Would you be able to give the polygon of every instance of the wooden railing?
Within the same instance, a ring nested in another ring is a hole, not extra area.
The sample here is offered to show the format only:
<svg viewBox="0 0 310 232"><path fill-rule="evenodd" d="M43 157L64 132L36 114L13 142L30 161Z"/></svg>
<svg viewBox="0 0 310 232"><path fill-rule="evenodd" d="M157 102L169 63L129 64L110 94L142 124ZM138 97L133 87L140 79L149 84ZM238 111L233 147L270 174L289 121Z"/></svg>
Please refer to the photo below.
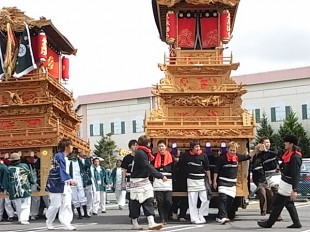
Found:
<svg viewBox="0 0 310 232"><path fill-rule="evenodd" d="M228 65L232 64L232 56L228 57L224 57L216 56L218 57L213 56L209 57L203 57L199 56L195 57L181 57L183 56L177 57L167 57L165 56L164 60L164 64L167 65L212 65Z"/></svg>
<svg viewBox="0 0 310 232"><path fill-rule="evenodd" d="M243 126L246 124L245 123L242 116L216 116L194 117L190 116L186 117L154 117L150 116L152 117L147 117L147 120L146 125L149 126L184 126L189 127L206 126ZM250 117L251 121L251 125L255 125L253 123L252 117Z"/></svg>
<svg viewBox="0 0 310 232"><path fill-rule="evenodd" d="M10 138L22 138L38 136L45 136L49 134L54 136L57 131L57 128L51 127L41 127L39 128L35 128L19 129L1 130L0 131L0 138L3 138L4 140Z"/></svg>

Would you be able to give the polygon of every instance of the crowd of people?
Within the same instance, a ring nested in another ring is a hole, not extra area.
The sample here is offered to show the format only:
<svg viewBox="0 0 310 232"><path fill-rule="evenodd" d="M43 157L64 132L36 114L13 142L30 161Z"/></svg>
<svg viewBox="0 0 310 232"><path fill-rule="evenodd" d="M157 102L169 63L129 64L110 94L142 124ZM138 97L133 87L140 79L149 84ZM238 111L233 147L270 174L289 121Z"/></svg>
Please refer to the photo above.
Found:
<svg viewBox="0 0 310 232"><path fill-rule="evenodd" d="M38 191L40 187L40 163L39 158L32 154L27 158L22 159L19 153L12 153L9 158L9 163L0 162L0 191L8 194L9 198L0 198L0 220L5 210L10 222L16 211L20 224L29 224L29 219L36 219L42 211L40 206L44 205L47 209L45 214L47 230L54 229L53 223L57 215L60 222L67 230L77 230L71 223L75 212L78 219L87 218L106 212L107 187L111 187L115 194L119 210L123 210L127 202L133 230L143 229L138 221L142 209L150 230L158 230L171 220L186 222L188 212L190 222L196 224L203 224L207 222L209 213L209 206L213 191L218 191L218 213L215 221L221 224L225 224L231 220L229 213L236 195L237 174L239 162L250 161L253 181L258 188L254 191L259 197L260 215L270 214L268 220L257 222L260 227L271 228L276 221L282 220L281 211L286 207L294 223L287 228L298 228L302 227L294 202L297 195L297 188L302 157L298 146L298 139L292 135L287 136L283 139L286 151L282 157L280 165L278 152L272 150L269 138L265 137L261 139L256 147L249 153L237 154L238 144L232 141L227 144L227 152L223 154L217 153L213 155L207 154L202 150L198 141L194 140L190 142L189 149L182 152L177 149L169 150L165 140L159 140L156 145L156 154L152 150L151 140L148 136L144 135L135 140L130 140L128 144L131 153L116 161L116 166L111 172L100 165L99 157L87 157L74 148L71 140L65 137L58 143L57 151L52 160L52 167L49 173L46 186L47 196L32 196L33 192ZM159 221L155 222L155 206L158 211ZM172 193L185 193L185 195L173 195Z"/></svg>

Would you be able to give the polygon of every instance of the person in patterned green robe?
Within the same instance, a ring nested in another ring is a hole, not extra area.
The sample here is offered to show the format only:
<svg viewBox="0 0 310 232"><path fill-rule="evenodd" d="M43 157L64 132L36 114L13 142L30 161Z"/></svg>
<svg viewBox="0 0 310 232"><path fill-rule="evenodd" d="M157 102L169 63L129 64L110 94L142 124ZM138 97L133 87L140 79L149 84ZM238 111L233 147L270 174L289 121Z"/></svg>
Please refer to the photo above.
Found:
<svg viewBox="0 0 310 232"><path fill-rule="evenodd" d="M27 164L23 163L20 163L20 155L17 153L12 153L10 156L11 163L8 167L10 171L9 182L11 186L9 190L9 196L10 200L13 200L16 206L16 211L18 214L18 219L21 224L29 224L30 209L31 201L31 196L32 192L31 189L31 185L35 184L33 177Z"/></svg>

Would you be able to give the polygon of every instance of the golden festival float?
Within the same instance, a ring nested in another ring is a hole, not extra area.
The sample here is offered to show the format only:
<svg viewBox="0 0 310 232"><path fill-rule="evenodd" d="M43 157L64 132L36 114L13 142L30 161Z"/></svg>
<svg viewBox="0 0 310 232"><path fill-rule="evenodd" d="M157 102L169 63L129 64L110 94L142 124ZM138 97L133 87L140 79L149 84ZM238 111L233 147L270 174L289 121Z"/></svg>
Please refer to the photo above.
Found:
<svg viewBox="0 0 310 232"><path fill-rule="evenodd" d="M244 85L236 82L231 76L231 71L238 69L239 63L234 62L232 54L225 55L225 49L231 38L236 15L240 0L152 0L153 10L155 20L161 40L169 45L169 55L165 55L163 63L159 65L160 70L164 72L164 77L153 89L153 93L156 97L156 108L151 111L150 115L146 115L145 126L146 134L153 138L153 145L160 139L164 139L174 152L178 149L188 148L190 140L197 139L208 154L220 151L226 154L226 144L232 140L240 144L238 152L243 153L249 149L249 143L255 136L255 117L241 106L242 102L241 96L247 92ZM239 206L245 207L248 194L247 178L248 174L248 162L243 162L239 166L236 198L233 211L235 212ZM187 193L174 193L174 195L183 195Z"/></svg>
<svg viewBox="0 0 310 232"><path fill-rule="evenodd" d="M75 113L73 107L74 101L73 94L64 87L63 83L69 79L69 55L75 55L77 51L68 40L51 22L43 17L37 20L30 18L17 8L1 8L0 13L0 39L1 51L0 56L1 60L0 71L0 155L2 159L7 159L10 153L17 152L24 158L36 156L40 162L40 182L41 190L33 195L45 195L46 180L51 163L51 159L61 138L67 137L72 139L74 147L88 155L90 151L89 143L84 141L77 136L82 118Z"/></svg>

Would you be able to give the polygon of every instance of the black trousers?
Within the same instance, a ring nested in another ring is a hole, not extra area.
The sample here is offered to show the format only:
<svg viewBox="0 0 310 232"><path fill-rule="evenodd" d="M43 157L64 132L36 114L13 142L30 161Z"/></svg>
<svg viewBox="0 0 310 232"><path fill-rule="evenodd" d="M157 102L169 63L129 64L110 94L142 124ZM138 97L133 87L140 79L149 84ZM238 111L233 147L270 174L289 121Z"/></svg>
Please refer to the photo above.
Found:
<svg viewBox="0 0 310 232"><path fill-rule="evenodd" d="M186 216L187 211L189 207L188 202L188 197L173 197L172 200L172 212L176 214L178 213L178 209L180 209L179 219L180 218L185 218Z"/></svg>
<svg viewBox="0 0 310 232"><path fill-rule="evenodd" d="M129 216L131 219L135 219L139 217L140 215L140 208L142 205L144 214L146 217L151 216L155 216L154 207L154 198L149 198L144 201L145 202L140 203L139 201L135 200L130 200L129 211Z"/></svg>
<svg viewBox="0 0 310 232"><path fill-rule="evenodd" d="M169 218L171 210L172 202L172 192L170 191L155 191L154 194L155 194L155 198L157 202L157 206L159 214L161 221L167 221Z"/></svg>
<svg viewBox="0 0 310 232"><path fill-rule="evenodd" d="M224 218L228 218L228 212L230 209L232 205L234 198L230 196L223 193L219 193L218 212L218 218L220 219Z"/></svg>
<svg viewBox="0 0 310 232"><path fill-rule="evenodd" d="M272 211L267 222L268 224L272 226L276 222L282 211L285 206L288 212L294 224L298 225L301 224L299 218L296 208L293 201L290 200L290 196L284 196L278 193L277 193L274 198L272 207Z"/></svg>
<svg viewBox="0 0 310 232"><path fill-rule="evenodd" d="M273 194L272 190L268 186L266 183L255 183L258 188L257 194L258 194L260 206L261 213L270 213L272 210Z"/></svg>

